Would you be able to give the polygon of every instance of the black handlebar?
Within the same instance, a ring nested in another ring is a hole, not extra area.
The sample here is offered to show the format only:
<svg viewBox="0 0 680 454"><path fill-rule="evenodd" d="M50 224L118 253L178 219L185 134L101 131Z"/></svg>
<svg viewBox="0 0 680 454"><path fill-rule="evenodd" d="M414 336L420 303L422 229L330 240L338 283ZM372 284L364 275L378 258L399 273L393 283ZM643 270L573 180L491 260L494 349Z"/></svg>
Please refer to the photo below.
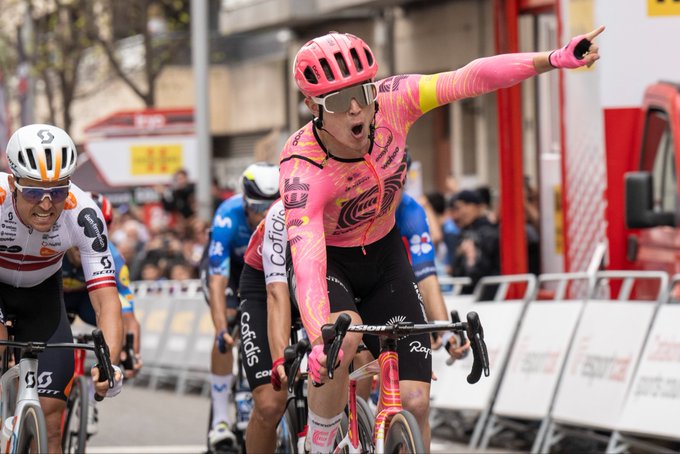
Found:
<svg viewBox="0 0 680 454"><path fill-rule="evenodd" d="M113 388L115 383L114 370L110 358L110 354L108 346L105 341L102 331L99 329L95 329L92 333L94 344L94 352L98 362L96 366L99 370L99 382L108 381L109 389ZM101 401L105 397L95 393L95 401Z"/></svg>
<svg viewBox="0 0 680 454"><path fill-rule="evenodd" d="M121 363L125 370L133 370L135 365L134 340L134 333L130 332L126 334L125 343L123 349L125 353L125 359Z"/></svg>
<svg viewBox="0 0 680 454"><path fill-rule="evenodd" d="M468 312L467 317L467 323L460 321L442 325L438 324L415 324L408 322L403 322L387 325L351 325L351 317L346 314L340 314L334 325L324 325L321 330L324 343L324 352L327 356L327 364L335 364L339 350L345 335L348 331L374 335L397 339L401 337L417 334L441 331L449 331L462 334L466 332L471 344L471 348L473 355L473 364L470 373L467 378L468 383L473 384L480 380L482 372L489 377L489 367L488 354L484 338L483 329L477 312ZM328 367L328 378L333 378L333 367Z"/></svg>
<svg viewBox="0 0 680 454"><path fill-rule="evenodd" d="M477 312L469 312L467 315L467 332L473 354L473 363L471 371L467 378L468 383L473 384L479 380L483 371L486 378L489 376L489 364L487 348L484 339L484 332Z"/></svg>
<svg viewBox="0 0 680 454"><path fill-rule="evenodd" d="M311 348L308 339L302 339L296 344L287 346L284 350L284 367L288 381L288 392L292 394L297 380L297 376L300 366L302 360Z"/></svg>
<svg viewBox="0 0 680 454"><path fill-rule="evenodd" d="M98 328L92 331L92 337L94 345L78 343L57 343L35 342L25 342L4 340L0 340L0 345L15 347L21 349L22 355L33 356L44 351L45 349L60 348L80 349L94 351L98 363L95 367L99 368L99 382L108 381L109 388L114 388L114 371L111 363L109 349L105 341L102 331ZM99 401L104 398L95 393L95 399Z"/></svg>
<svg viewBox="0 0 680 454"><path fill-rule="evenodd" d="M327 357L328 378L333 379L334 372L337 360L344 338L351 323L351 317L345 313L341 313L333 325L323 325L321 332L324 344L324 352Z"/></svg>

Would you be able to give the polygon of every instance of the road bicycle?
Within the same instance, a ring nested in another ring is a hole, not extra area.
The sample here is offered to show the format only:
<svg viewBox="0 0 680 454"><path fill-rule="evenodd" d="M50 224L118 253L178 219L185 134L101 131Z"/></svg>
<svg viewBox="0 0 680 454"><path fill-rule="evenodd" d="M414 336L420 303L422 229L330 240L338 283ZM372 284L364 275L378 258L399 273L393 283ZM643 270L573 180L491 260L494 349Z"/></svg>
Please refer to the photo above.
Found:
<svg viewBox="0 0 680 454"><path fill-rule="evenodd" d="M62 452L67 453L82 453L86 451L87 442L90 436L87 425L90 417L89 413L91 409L90 394L90 378L85 369L85 362L88 350L80 348L74 348L74 375L71 389L67 401L67 405L62 417ZM134 334L127 332L124 347L126 354L126 360L121 363L125 370L134 368L134 353L133 349L134 339ZM85 344L90 345L93 340L92 334L80 334L74 337L75 344Z"/></svg>
<svg viewBox="0 0 680 454"><path fill-rule="evenodd" d="M20 342L12 340L0 340L0 346L13 347L20 351L18 363L6 370L9 361L10 349L6 350L3 360L3 373L0 379L0 421L2 421L2 434L0 438L0 453L47 452L47 432L44 414L40 406L38 390L38 354L48 349L61 348L79 349L94 351L100 372L99 381L108 381L109 389L114 387L114 372L109 355L109 350L101 330L96 329L91 333L94 345L73 343ZM103 396L95 395L96 400L102 400Z"/></svg>
<svg viewBox="0 0 680 454"><path fill-rule="evenodd" d="M284 413L277 429L277 441L276 452L280 454L303 454L307 427L308 406L306 390L308 374L303 369L303 361L305 356L311 349L309 341L306 337L299 339L302 326L301 318L292 323L291 332L291 344L284 349L284 367L288 383L287 391L288 397ZM344 433L341 429L336 436L336 445L342 438ZM366 402L359 398L363 405L364 411L371 412ZM346 431L347 425L346 416L343 420L342 426Z"/></svg>
<svg viewBox="0 0 680 454"><path fill-rule="evenodd" d="M467 379L468 383L474 384L481 378L482 372L487 378L489 374L489 363L482 325L476 312L468 312L466 322L454 322L446 324L415 324L403 321L387 325L351 325L351 318L346 314L341 314L333 325L327 325L322 328L322 336L328 364L336 364L339 351L346 333L351 332L380 336L380 353L377 359L356 370L350 374L348 411L349 427L345 436L337 445L334 452L363 453L361 452L390 453L396 452L421 453L425 450L420 429L414 416L402 407L400 396L397 345L399 339L411 335L445 331L466 332L471 345L473 356L473 365ZM373 428L361 407L357 405L356 387L359 380L371 378L376 374L380 376L380 390L377 414ZM332 380L334 373L333 368L329 368L328 376Z"/></svg>

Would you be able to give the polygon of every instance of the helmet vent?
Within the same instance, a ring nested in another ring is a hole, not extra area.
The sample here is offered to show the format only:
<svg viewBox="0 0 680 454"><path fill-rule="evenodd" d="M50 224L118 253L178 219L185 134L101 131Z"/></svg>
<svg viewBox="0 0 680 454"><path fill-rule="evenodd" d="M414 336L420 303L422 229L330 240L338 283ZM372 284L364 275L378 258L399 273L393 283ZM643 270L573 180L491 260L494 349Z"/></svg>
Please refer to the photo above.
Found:
<svg viewBox="0 0 680 454"><path fill-rule="evenodd" d="M313 70L308 65L304 71L304 76L307 81L312 84L318 84L318 80L314 74Z"/></svg>
<svg viewBox="0 0 680 454"><path fill-rule="evenodd" d="M28 158L30 167L33 169L37 170L37 162L36 164L35 158L33 154L33 150L31 148L27 148L26 150L26 154Z"/></svg>
<svg viewBox="0 0 680 454"><path fill-rule="evenodd" d="M331 68L326 58L321 58L319 61L322 68L324 72L326 79L330 81L335 80L335 77Z"/></svg>
<svg viewBox="0 0 680 454"><path fill-rule="evenodd" d="M371 52L368 48L364 48L364 49L369 67L372 66L374 61L373 56Z"/></svg>
<svg viewBox="0 0 680 454"><path fill-rule="evenodd" d="M49 170L53 170L53 157L50 148L45 148L44 151L45 151L46 165L47 169Z"/></svg>
<svg viewBox="0 0 680 454"><path fill-rule="evenodd" d="M63 169L67 167L67 162L69 157L68 152L68 148L66 147L62 147L61 152L62 156L61 163L61 168Z"/></svg>
<svg viewBox="0 0 680 454"><path fill-rule="evenodd" d="M338 53L334 54L335 59L343 77L347 77L350 75L349 70L349 69L346 62L341 53Z"/></svg>
<svg viewBox="0 0 680 454"><path fill-rule="evenodd" d="M357 52L355 48L352 48L350 51L353 61L355 67L358 71L362 71L363 70L363 66Z"/></svg>

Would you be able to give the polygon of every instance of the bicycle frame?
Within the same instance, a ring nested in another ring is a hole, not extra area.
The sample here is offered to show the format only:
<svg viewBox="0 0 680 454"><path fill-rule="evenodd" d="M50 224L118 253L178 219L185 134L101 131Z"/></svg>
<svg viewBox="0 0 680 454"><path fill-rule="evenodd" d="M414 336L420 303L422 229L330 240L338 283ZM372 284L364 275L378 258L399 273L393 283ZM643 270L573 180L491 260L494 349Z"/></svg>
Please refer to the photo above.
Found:
<svg viewBox="0 0 680 454"><path fill-rule="evenodd" d="M373 433L373 440L375 447L375 452L384 452L385 438L390 421L393 415L403 410L400 395L398 360L396 349L397 344L395 339L389 338L381 338L381 351L377 360L372 361L351 373L349 377L349 429L347 434L335 449L336 454L342 448L347 447L350 453L362 453L362 447L359 440L356 404L356 395L357 383L364 379L370 379L377 374L381 377L380 384L379 398Z"/></svg>
<svg viewBox="0 0 680 454"><path fill-rule="evenodd" d="M4 425L7 418L13 418L11 435L7 438L3 430L0 453L13 452L17 450L18 436L18 431L21 426L21 417L24 407L32 406L40 408L38 389L38 361L36 355L25 353L19 363L8 370L0 378L0 419ZM19 387L16 401L10 398L15 387ZM43 445L46 446L46 438Z"/></svg>

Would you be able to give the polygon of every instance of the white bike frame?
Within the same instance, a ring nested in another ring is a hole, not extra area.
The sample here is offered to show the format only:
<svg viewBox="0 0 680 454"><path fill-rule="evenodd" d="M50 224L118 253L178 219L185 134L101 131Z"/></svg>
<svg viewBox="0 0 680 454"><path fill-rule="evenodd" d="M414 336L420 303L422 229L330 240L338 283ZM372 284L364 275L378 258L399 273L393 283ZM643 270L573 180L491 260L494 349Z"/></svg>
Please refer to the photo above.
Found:
<svg viewBox="0 0 680 454"><path fill-rule="evenodd" d="M22 418L29 411L36 412L39 428L40 446L47 447L47 441L45 421L43 412L40 406L38 391L38 358L22 357L19 363L8 370L0 377L0 419L3 425L0 440L0 453L14 453L18 449L19 431L22 425ZM8 424L12 432L7 437L6 428ZM18 390L16 398L12 400L12 395Z"/></svg>

